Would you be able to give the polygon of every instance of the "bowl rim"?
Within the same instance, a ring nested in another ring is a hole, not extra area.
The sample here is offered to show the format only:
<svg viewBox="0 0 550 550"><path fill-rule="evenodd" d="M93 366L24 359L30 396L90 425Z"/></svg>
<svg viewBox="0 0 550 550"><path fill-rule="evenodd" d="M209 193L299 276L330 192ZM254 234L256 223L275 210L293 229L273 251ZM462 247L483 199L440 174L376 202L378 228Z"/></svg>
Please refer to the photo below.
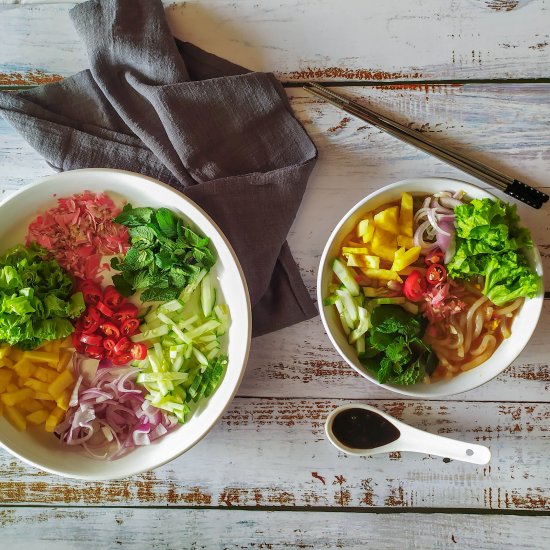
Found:
<svg viewBox="0 0 550 550"><path fill-rule="evenodd" d="M518 350L518 354L492 375L483 377L474 384L466 388L449 391L442 390L429 393L421 391L411 391L406 388L413 388L421 384L417 384L410 386L400 386L380 383L367 371L357 367L338 343L333 335L325 313L323 290L323 273L330 249L341 228L348 220L352 216L369 202L387 192L411 184L417 184L421 186L427 182L449 182L454 185L459 184L468 194L468 188L485 193L496 200L501 200L489 190L472 183L455 178L432 176L420 176L397 181L381 187L370 193L352 206L343 216L331 232L324 247L319 261L316 284L316 292L320 316L326 333L335 349L348 365L364 378L384 389L406 396L425 399L437 399L448 396L460 394L477 388L495 378L511 365L528 344L538 324L544 300L544 285L542 281L540 291L535 297L529 299L538 303L535 322L525 332L526 337L524 345ZM543 268L540 255L535 242L533 248L537 265L540 270L541 281L543 280Z"/></svg>
<svg viewBox="0 0 550 550"><path fill-rule="evenodd" d="M80 475L70 474L56 468L45 467L13 450L0 439L0 447L27 464L41 470L64 478L88 481L106 481L126 478L159 468L176 459L200 442L214 427L225 413L233 401L239 388L245 373L250 353L252 330L252 317L250 297L248 287L241 264L231 244L223 232L213 219L198 205L191 199L175 188L154 178L126 170L103 168L83 168L85 169L69 170L57 173L41 178L23 186L0 202L0 208L4 207L21 195L33 189L50 181L79 174L84 175L94 173L115 174L129 176L147 181L149 185L160 187L177 195L179 199L187 203L211 224L226 247L236 267L240 282L243 286L247 316L239 322L246 323L245 335L246 341L241 369L233 388L227 401L220 411L200 436L184 446L175 453L167 454L167 458L162 460L151 467L143 467L129 468L128 472L123 475ZM190 217L189 221L194 222Z"/></svg>

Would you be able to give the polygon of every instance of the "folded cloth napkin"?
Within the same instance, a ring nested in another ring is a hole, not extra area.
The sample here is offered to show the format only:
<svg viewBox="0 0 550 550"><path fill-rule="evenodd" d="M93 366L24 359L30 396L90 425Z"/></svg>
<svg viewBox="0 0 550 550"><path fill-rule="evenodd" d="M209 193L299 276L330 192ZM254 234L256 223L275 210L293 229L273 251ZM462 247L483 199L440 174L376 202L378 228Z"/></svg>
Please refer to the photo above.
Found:
<svg viewBox="0 0 550 550"><path fill-rule="evenodd" d="M142 173L172 185L205 209L222 229L232 244L244 270L253 306L253 335L259 335L314 317L317 311L303 283L286 241L286 237L296 214L317 155L315 146L294 116L283 88L271 73L252 72L173 38L167 24L161 0L90 0L71 9L71 17L88 53L90 68L58 83L49 84L16 94L0 93L0 110L9 123L58 171L90 167L118 168Z"/></svg>

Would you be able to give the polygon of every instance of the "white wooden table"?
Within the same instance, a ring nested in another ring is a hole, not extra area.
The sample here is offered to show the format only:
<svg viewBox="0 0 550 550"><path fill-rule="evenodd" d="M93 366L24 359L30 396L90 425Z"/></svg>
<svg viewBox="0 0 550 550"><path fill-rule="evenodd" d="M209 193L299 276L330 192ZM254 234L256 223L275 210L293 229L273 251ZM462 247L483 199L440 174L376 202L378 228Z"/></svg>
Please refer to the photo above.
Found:
<svg viewBox="0 0 550 550"><path fill-rule="evenodd" d="M521 356L498 378L476 390L444 400L420 401L397 396L359 377L341 361L326 338L319 318L254 340L251 358L238 395L221 421L203 441L179 459L158 470L118 482L82 483L43 474L0 451L0 547L12 549L127 548L550 548L549 396L550 304L547 299L536 334ZM332 227L349 207L376 187L408 177L437 175L475 180L306 95L298 85L307 78L328 81L382 112L549 192L550 145L550 2L546 0L383 0L262 0L206 0L165 3L174 34L255 70L274 70L286 85L293 108L319 148L320 157L289 240L312 296L319 253ZM67 15L70 3L0 0L0 84L3 88L53 81L87 67L86 59ZM352 400L373 404L413 425L432 432L487 444L494 454L491 464L483 468L410 453L364 459L341 455L324 439L323 422L331 408ZM0 188L4 194L51 172L45 162L0 119ZM539 245L547 275L544 288L550 291L550 206L540 211L520 208Z"/></svg>

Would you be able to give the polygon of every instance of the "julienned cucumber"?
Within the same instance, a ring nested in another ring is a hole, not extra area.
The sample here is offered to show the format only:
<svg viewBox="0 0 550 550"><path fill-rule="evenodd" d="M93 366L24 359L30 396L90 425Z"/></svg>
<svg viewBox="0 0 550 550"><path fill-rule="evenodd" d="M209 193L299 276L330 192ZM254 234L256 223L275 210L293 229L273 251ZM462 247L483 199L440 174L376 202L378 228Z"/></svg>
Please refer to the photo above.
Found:
<svg viewBox="0 0 550 550"><path fill-rule="evenodd" d="M227 365L227 357L221 353L221 340L230 323L228 308L225 304L216 304L216 293L212 283L212 275L204 273L200 278L182 292L183 299L172 300L160 306L154 311L147 314L141 327L141 333L131 338L136 342L142 341L148 343L148 356L142 361L138 361L133 364L141 369L138 380L149 392L146 398L156 407L172 412L182 424L190 412L189 403L210 395L220 383Z"/></svg>
<svg viewBox="0 0 550 550"><path fill-rule="evenodd" d="M338 259L334 259L332 267L335 274L352 296L356 296L360 295L360 288L358 283L355 279L350 269L343 263Z"/></svg>

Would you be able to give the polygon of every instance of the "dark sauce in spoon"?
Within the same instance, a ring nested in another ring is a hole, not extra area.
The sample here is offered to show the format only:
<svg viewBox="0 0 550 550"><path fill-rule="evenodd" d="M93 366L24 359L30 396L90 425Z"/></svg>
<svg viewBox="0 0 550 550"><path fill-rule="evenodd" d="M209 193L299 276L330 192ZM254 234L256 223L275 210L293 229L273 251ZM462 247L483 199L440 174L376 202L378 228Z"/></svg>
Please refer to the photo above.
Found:
<svg viewBox="0 0 550 550"><path fill-rule="evenodd" d="M400 431L390 422L380 415L369 410L358 408L350 408L343 411L336 415L333 421L332 427L332 431L335 437L344 445L350 448L359 449L370 449L388 444L396 440L400 437Z"/></svg>

